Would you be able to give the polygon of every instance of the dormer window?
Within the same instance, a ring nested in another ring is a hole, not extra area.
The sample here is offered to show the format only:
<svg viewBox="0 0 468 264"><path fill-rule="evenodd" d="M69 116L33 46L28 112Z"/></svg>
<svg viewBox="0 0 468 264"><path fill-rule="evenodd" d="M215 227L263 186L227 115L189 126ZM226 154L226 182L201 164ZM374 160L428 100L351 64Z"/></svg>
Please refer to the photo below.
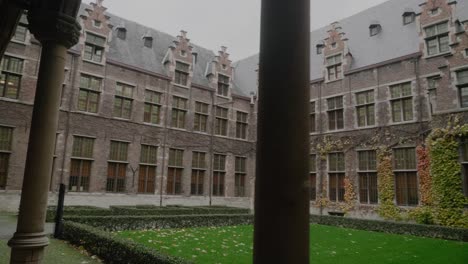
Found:
<svg viewBox="0 0 468 264"><path fill-rule="evenodd" d="M12 39L13 40L21 42L25 42L26 41L27 31L27 22L26 15L24 14L22 14L19 22L16 28L15 34L14 35Z"/></svg>
<svg viewBox="0 0 468 264"><path fill-rule="evenodd" d="M437 15L439 11L439 8L435 8L433 9L432 9L429 11L431 15Z"/></svg>
<svg viewBox="0 0 468 264"><path fill-rule="evenodd" d="M153 44L153 38L148 36L144 37L144 46L148 48L152 48Z"/></svg>
<svg viewBox="0 0 468 264"><path fill-rule="evenodd" d="M126 39L126 35L127 31L125 28L119 27L121 28L117 28L117 37L120 39L124 40Z"/></svg>
<svg viewBox="0 0 468 264"><path fill-rule="evenodd" d="M380 24L372 24L372 26L371 24L369 28L370 32L370 35L371 37L377 35L381 32L382 28Z"/></svg>
<svg viewBox="0 0 468 264"><path fill-rule="evenodd" d="M455 23L456 29L456 33L459 33L464 32L464 27L462 22L461 24L461 22L457 20Z"/></svg>
<svg viewBox="0 0 468 264"><path fill-rule="evenodd" d="M338 43L334 42L331 44L331 48L334 49L337 47L337 44Z"/></svg>
<svg viewBox="0 0 468 264"><path fill-rule="evenodd" d="M405 12L403 15L403 25L407 25L413 23L415 20L415 13L413 12Z"/></svg>
<svg viewBox="0 0 468 264"><path fill-rule="evenodd" d="M324 45L322 44L317 44L316 47L316 52L317 54L321 54L323 53Z"/></svg>
<svg viewBox="0 0 468 264"><path fill-rule="evenodd" d="M222 69L225 70L227 69L227 65L226 64L222 64Z"/></svg>
<svg viewBox="0 0 468 264"><path fill-rule="evenodd" d="M98 20L93 20L93 26L97 28L100 28L102 24L102 22Z"/></svg>
<svg viewBox="0 0 468 264"><path fill-rule="evenodd" d="M185 50L181 50L180 52L180 56L185 57L187 56L187 54Z"/></svg>
<svg viewBox="0 0 468 264"><path fill-rule="evenodd" d="M19 23L16 28L15 34L12 39L20 42L24 42L26 41L27 31L27 25Z"/></svg>
<svg viewBox="0 0 468 264"><path fill-rule="evenodd" d="M327 73L328 81L333 81L342 78L342 58L341 53L337 55L331 56L326 59Z"/></svg>

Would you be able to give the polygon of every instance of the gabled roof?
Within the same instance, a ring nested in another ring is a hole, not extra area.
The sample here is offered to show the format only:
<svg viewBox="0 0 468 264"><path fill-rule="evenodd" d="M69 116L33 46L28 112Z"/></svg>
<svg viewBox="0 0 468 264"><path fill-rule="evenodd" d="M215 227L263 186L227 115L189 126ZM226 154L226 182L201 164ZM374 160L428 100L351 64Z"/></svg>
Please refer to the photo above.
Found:
<svg viewBox="0 0 468 264"><path fill-rule="evenodd" d="M353 60L350 66L350 70L362 68L367 66L419 52L419 37L416 23L412 23L407 25L403 25L402 15L409 10L416 10L417 14L421 8L419 5L425 0L390 0L381 4L339 21L340 31L345 33L344 37L348 39L348 47L350 52L353 56ZM255 71L258 66L258 54L236 62L235 75L236 82L244 92L257 91L257 74ZM323 78L323 65L324 59L323 54L316 54L316 45L322 43L324 39L328 37L327 30L331 27L327 26L311 32L310 80L314 80ZM468 0L461 0L456 3L455 17L462 21L468 20ZM383 31L379 34L371 37L369 34L369 27L374 21L379 21Z"/></svg>
<svg viewBox="0 0 468 264"><path fill-rule="evenodd" d="M110 19L109 23L114 26L113 31L117 25L124 25L127 31L126 40L118 39L114 33L108 44L110 45L106 58L112 60L149 71L167 76L168 73L163 63L164 58L169 49L177 39L176 37L168 34L106 12L106 14ZM192 43L190 43L197 55L197 62L194 66L192 83L200 86L209 87L209 81L205 75L207 65L213 61L216 56L214 52ZM145 47L143 36L150 35L153 39L152 48ZM85 9L93 9L90 5L82 4L80 10L79 15L86 15ZM249 94L245 94L234 85L232 92L236 95L246 96ZM75 45L74 49L77 49Z"/></svg>

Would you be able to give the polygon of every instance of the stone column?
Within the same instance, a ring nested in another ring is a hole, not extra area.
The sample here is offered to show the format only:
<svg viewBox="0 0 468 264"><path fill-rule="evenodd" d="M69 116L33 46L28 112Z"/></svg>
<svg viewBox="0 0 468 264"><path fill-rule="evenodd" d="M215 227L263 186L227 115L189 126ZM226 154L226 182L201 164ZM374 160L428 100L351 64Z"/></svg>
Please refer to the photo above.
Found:
<svg viewBox="0 0 468 264"><path fill-rule="evenodd" d="M55 141L59 112L59 107L67 49L77 43L80 35L80 27L75 18L82 0L37 0L32 2L28 15L29 29L42 44L42 51L35 98L24 176L18 220L17 230L12 239L8 243L12 250L10 263L41 263L43 256L44 249L48 244L48 239L44 231L44 226Z"/></svg>
<svg viewBox="0 0 468 264"><path fill-rule="evenodd" d="M259 71L259 99L257 145L257 167L255 192L254 264L285 263L304 264L309 263L309 192L308 169L309 141L308 125L309 121L307 117L309 100L310 18L310 0L262 0L260 60Z"/></svg>

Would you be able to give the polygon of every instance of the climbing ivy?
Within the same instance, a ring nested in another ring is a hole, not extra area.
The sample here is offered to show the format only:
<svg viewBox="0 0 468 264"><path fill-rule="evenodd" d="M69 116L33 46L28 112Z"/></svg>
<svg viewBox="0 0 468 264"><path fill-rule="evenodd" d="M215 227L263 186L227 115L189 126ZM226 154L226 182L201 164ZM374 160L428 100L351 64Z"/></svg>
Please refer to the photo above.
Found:
<svg viewBox="0 0 468 264"><path fill-rule="evenodd" d="M394 174L392 168L392 156L391 151L384 147L381 147L377 152L377 163L378 191L380 203L379 208L378 206L377 211L381 217L391 220L400 220L401 218L399 210L394 203Z"/></svg>
<svg viewBox="0 0 468 264"><path fill-rule="evenodd" d="M468 123L462 126L458 125L451 128L441 129L434 130L427 140L430 147L430 167L432 178L432 197L434 205L434 217L437 224L448 226L468 227L468 214L463 208L468 201L462 192L461 167L459 163L459 146L458 141L459 137L468 135Z"/></svg>
<svg viewBox="0 0 468 264"><path fill-rule="evenodd" d="M420 191L421 203L424 206L430 206L432 203L432 180L430 172L430 158L429 154L430 150L424 146L418 146L416 149L418 161L417 167L419 178Z"/></svg>
<svg viewBox="0 0 468 264"><path fill-rule="evenodd" d="M344 184L345 192L344 197L345 203L340 206L343 211L343 212L347 213L355 208L357 201L357 197L354 188L353 182L350 178L346 176L344 180Z"/></svg>

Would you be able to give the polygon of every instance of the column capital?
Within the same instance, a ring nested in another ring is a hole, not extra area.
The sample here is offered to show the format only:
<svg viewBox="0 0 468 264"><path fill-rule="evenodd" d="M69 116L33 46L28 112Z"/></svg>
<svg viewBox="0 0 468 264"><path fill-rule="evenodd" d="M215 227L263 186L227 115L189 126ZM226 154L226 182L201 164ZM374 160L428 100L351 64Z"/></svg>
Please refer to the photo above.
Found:
<svg viewBox="0 0 468 264"><path fill-rule="evenodd" d="M67 48L69 48L78 43L80 35L81 27L76 20L76 16L78 12L81 2L81 0L56 0L50 1L42 0L32 1L31 7L28 13L29 29L34 36L42 43L53 42L63 45Z"/></svg>

